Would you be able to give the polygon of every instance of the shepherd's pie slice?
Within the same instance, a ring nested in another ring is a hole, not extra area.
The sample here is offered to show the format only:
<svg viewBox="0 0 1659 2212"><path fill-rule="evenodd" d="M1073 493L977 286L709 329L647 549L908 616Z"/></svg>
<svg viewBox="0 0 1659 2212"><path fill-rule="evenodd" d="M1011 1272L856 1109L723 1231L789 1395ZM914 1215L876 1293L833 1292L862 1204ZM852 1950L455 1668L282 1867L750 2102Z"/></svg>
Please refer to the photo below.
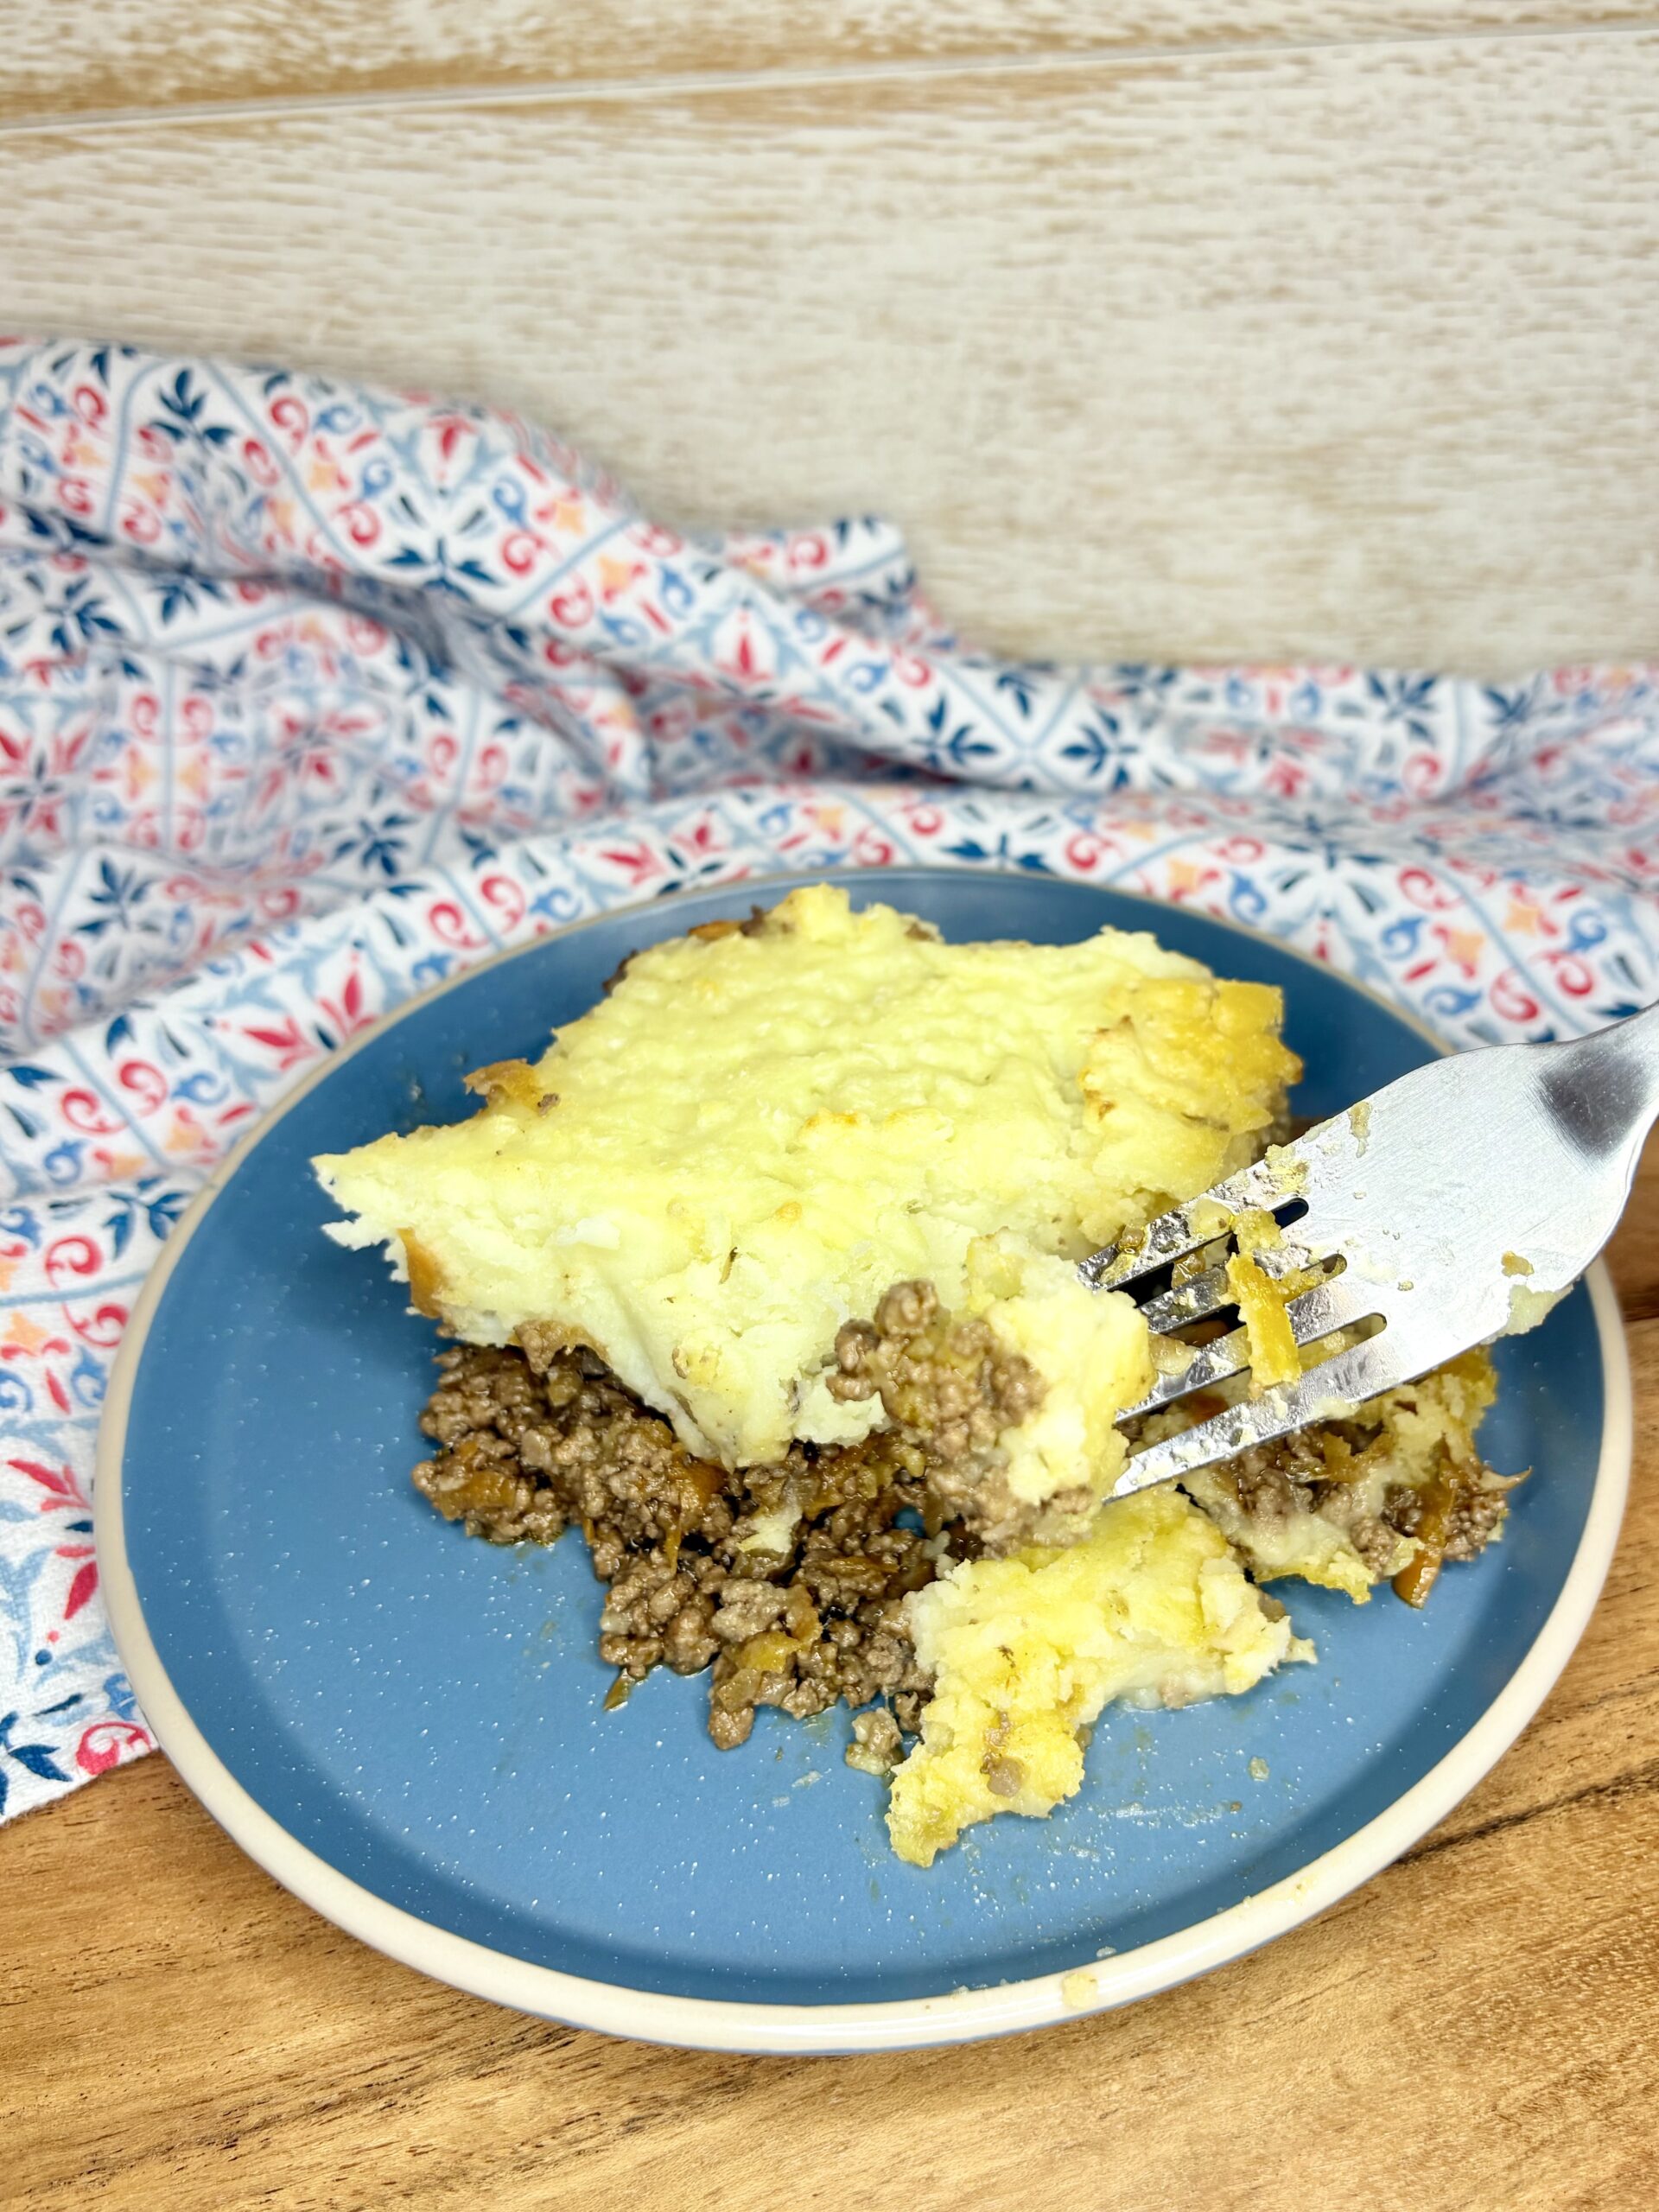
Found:
<svg viewBox="0 0 1659 2212"><path fill-rule="evenodd" d="M1106 930L1077 944L945 944L931 928L879 904L855 911L841 888L799 889L747 924L715 924L634 955L601 1006L557 1032L540 1060L498 1062L468 1079L485 1102L470 1121L391 1136L315 1163L345 1216L329 1232L347 1246L383 1245L417 1306L465 1341L524 1344L533 1362L586 1345L699 1457L734 1470L779 1462L791 1446L848 1446L893 1424L938 1452L971 1436L976 1471L994 1468L1007 1500L1030 1509L1064 1494L1084 1503L1109 1485L1125 1455L1113 1420L1151 1381L1147 1331L1127 1298L1086 1293L1071 1271L1078 1257L1255 1156L1299 1069L1279 1038L1279 992L1221 980L1145 935Z"/></svg>

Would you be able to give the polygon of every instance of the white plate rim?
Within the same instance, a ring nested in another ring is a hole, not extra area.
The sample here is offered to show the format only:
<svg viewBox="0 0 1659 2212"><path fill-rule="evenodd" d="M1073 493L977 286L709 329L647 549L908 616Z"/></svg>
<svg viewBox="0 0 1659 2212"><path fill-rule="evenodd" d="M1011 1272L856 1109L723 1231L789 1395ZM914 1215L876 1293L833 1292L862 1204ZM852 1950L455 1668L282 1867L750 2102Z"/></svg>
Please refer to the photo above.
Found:
<svg viewBox="0 0 1659 2212"><path fill-rule="evenodd" d="M462 1991L539 2018L625 2037L692 2050L805 2056L918 2050L1018 2033L1127 2005L1222 1967L1315 1917L1396 1860L1465 1796L1519 1737L1560 1675L1594 1609L1614 1554L1626 1502L1633 1447L1633 1402L1626 1337L1611 1278L1600 1259L1585 1276L1600 1345L1605 1412L1596 1478L1582 1535L1554 1605L1528 1652L1478 1720L1425 1776L1353 1834L1292 1875L1191 1926L1133 1950L1024 1980L927 1998L817 2005L690 1998L629 1988L526 1961L435 1926L353 1881L289 1834L238 1782L198 1729L152 1642L126 1552L121 1471L132 1392L144 1341L172 1271L209 1209L276 1123L344 1061L395 1024L494 965L600 923L729 887L735 894L825 880L923 872L915 867L745 876L698 884L652 901L627 901L497 953L399 1004L321 1062L238 1141L186 1210L144 1281L111 1369L97 1446L93 1518L100 1576L116 1648L157 1743L202 1806L251 1859L315 1911L385 1955ZM1267 944L1373 998L1443 1052L1444 1042L1381 994L1262 931L1205 913L1218 926ZM1167 903L1112 886L1056 878L1163 911ZM925 871L972 876L995 871L956 866Z"/></svg>

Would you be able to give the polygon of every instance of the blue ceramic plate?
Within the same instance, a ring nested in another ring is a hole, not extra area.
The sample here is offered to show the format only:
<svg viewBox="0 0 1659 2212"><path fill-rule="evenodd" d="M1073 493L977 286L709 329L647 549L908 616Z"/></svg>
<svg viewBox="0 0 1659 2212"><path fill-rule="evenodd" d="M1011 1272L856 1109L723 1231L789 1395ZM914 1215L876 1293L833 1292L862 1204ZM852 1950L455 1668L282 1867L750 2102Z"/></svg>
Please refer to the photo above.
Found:
<svg viewBox="0 0 1659 2212"><path fill-rule="evenodd" d="M585 1011L626 951L749 905L753 884L690 893L581 925L491 963L403 1009L329 1062L234 1153L171 1239L133 1319L112 1382L98 1475L98 1541L119 1649L160 1741L208 1809L273 1875L342 1927L428 1973L529 2012L687 2046L807 2051L904 2047L1001 2033L1135 1998L1229 1960L1307 1918L1388 1863L1446 1812L1516 1738L1564 1663L1599 1592L1617 1533L1629 1462L1630 1402L1622 1333L1605 1277L1575 1292L1536 1333L1499 1348L1503 1388L1484 1439L1500 1468L1533 1467L1502 1544L1476 1566L1448 1571L1423 1613L1287 1585L1294 1619L1320 1655L1239 1698L1177 1713L1109 1712L1095 1732L1084 1791L1046 1821L996 1821L924 1872L895 1860L884 1836L882 1785L843 1764L844 1711L802 1726L764 1712L747 1747L721 1754L704 1732L705 1682L658 1673L616 1712L594 1645L601 1594L580 1543L496 1550L442 1523L409 1484L434 1342L376 1261L329 1243L308 1156L470 1108L459 1077L480 1061L540 1052L550 1028ZM906 869L848 880L855 899L884 898L931 918L950 937L1071 941L1106 925L1144 929L1226 973L1283 987L1288 1039L1308 1063L1299 1109L1329 1114L1429 1057L1433 1046L1376 999L1272 943L1192 913L1049 879Z"/></svg>

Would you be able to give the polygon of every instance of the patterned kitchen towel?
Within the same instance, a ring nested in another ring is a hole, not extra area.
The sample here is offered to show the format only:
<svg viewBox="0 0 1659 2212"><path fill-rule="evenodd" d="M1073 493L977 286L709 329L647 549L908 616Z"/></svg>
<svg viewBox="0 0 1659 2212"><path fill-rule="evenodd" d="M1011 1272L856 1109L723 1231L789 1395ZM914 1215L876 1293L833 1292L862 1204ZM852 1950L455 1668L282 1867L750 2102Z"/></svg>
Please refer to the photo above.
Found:
<svg viewBox="0 0 1659 2212"><path fill-rule="evenodd" d="M1065 667L1001 662L958 645L918 594L902 540L878 520L766 533L683 533L644 518L612 480L543 431L500 414L301 376L93 346L0 345L0 1809L22 1811L149 1748L99 1599L87 1492L98 1411L111 1355L147 1266L213 1159L316 1059L397 1001L493 950L619 903L746 874L917 861L1054 873L1127 887L1258 925L1364 979L1462 1043L1581 1032L1659 993L1659 667L1560 671L1501 686L1348 668Z"/></svg>

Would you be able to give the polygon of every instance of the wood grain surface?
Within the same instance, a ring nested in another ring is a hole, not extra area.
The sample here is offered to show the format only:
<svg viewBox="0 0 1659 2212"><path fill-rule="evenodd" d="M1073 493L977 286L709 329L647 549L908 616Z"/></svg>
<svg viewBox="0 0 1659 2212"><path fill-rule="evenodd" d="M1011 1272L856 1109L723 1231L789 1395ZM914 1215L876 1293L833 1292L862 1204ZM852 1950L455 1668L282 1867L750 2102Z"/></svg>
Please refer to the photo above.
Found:
<svg viewBox="0 0 1659 2212"><path fill-rule="evenodd" d="M510 93L564 82L630 84L642 79L853 69L964 67L1112 53L1365 41L1470 31L1598 30L1653 20L1650 0L1129 0L1128 5L1090 6L1071 0L737 0L690 6L683 0L309 0L302 9L269 0L14 0L0 10L5 37L0 74L0 118L29 123L61 115L114 114L202 103L352 99L364 95L491 90Z"/></svg>
<svg viewBox="0 0 1659 2212"><path fill-rule="evenodd" d="M1604 1599L1565 1676L1522 1739L1475 1793L1411 1854L1319 1920L1208 1979L1120 2012L976 2049L850 2061L747 2059L655 2050L527 2020L429 1982L340 1934L277 1888L212 1824L157 1756L0 1833L8 1970L0 1990L0 2103L8 2112L0 2198L41 2212L212 2212L577 2209L591 2212L1252 2212L1278 2202L1344 2212L1647 2212L1659 2147L1659 1319L1631 1325L1638 1420L1633 1503ZM1630 1272L1652 1250L1659 1205L1649 1177L1620 1257L1630 1303L1659 1297L1659 1279Z"/></svg>
<svg viewBox="0 0 1659 2212"><path fill-rule="evenodd" d="M10 324L257 355L512 403L583 442L671 520L804 520L880 507L907 525L934 600L969 632L1010 650L1190 658L1319 657L1510 672L1543 662L1659 652L1659 456L1653 362L1659 351L1659 30L1627 22L1524 35L1464 28L1480 9L1446 7L1447 35L1365 41L1334 34L1380 8L1307 8L1333 35L1306 42L982 58L984 40L1043 20L1033 6L970 10L982 61L641 77L486 99L468 48L428 95L151 111L0 129L0 302ZM842 16L824 0L801 35L836 35L925 19L921 6ZM726 10L661 5L646 20L676 19L721 67ZM432 15L493 38L519 16L484 0ZM220 10L227 30L202 52L245 52L239 24L300 20L298 11ZM126 10L105 39L85 0L83 51L118 49ZM1100 10L1056 3L1050 12L1093 37ZM343 59L318 81L355 83Z"/></svg>

